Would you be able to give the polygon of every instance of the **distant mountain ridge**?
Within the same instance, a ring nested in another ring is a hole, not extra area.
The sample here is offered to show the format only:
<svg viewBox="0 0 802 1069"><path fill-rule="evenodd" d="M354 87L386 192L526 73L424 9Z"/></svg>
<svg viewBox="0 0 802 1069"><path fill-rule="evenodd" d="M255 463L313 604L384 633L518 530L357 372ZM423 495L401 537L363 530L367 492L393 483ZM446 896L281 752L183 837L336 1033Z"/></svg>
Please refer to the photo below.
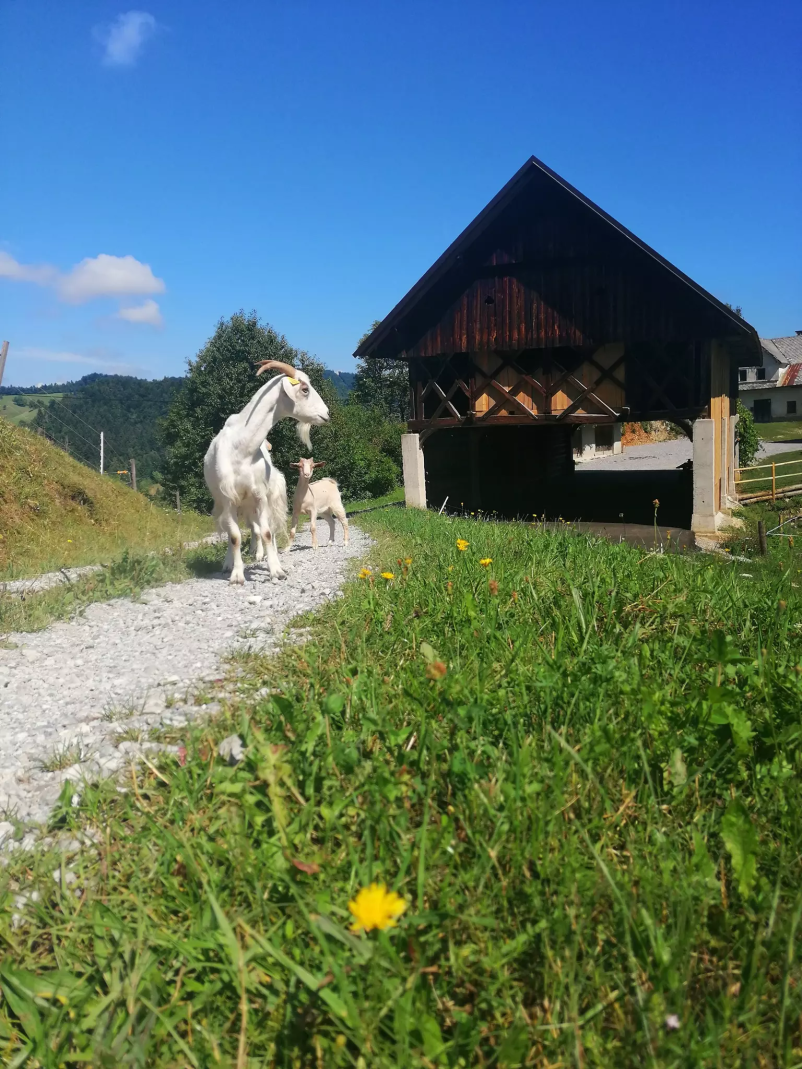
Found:
<svg viewBox="0 0 802 1069"><path fill-rule="evenodd" d="M136 459L139 481L159 480L165 458L165 448L159 437L159 423L166 415L175 396L186 380L182 377L167 377L160 380L150 380L127 376L90 373L78 381L30 387L0 387L2 396L23 396L36 414L26 423L31 429L43 432L49 439L92 468L98 469L100 458L100 431L105 435L105 471L127 470L131 457ZM341 400L345 400L353 388L355 377L353 373L325 370L325 376L332 384Z"/></svg>
<svg viewBox="0 0 802 1069"><path fill-rule="evenodd" d="M77 380L64 383L41 384L37 386L20 387L14 386L0 386L0 396L9 395L62 394L75 393L85 386L104 378L135 378L131 376L112 376L99 373L90 373ZM339 396L345 398L353 388L355 379L355 373L341 372L327 369L323 375L332 382L337 390ZM165 381L163 380L137 380L141 381Z"/></svg>

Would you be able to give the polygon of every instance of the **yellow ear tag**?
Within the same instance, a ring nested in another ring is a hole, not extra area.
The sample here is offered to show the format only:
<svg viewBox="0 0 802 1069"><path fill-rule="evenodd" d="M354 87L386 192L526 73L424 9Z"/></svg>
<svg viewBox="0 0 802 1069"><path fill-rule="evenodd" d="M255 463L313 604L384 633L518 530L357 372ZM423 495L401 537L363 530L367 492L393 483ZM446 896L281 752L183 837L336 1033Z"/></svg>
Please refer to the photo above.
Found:
<svg viewBox="0 0 802 1069"><path fill-rule="evenodd" d="M288 380L290 384L294 386L299 384L299 380L295 378L288 377Z"/></svg>

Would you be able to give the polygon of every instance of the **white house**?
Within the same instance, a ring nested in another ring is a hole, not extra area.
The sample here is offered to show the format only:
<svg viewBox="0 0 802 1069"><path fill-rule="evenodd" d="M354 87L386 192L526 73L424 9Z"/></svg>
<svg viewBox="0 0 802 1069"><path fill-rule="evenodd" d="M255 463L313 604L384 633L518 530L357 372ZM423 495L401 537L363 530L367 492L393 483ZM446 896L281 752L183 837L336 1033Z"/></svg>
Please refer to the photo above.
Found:
<svg viewBox="0 0 802 1069"><path fill-rule="evenodd" d="M794 336L771 339L761 339L763 365L759 367L752 366L739 368L739 396L741 401L753 414L756 422L802 419L802 330L797 330Z"/></svg>

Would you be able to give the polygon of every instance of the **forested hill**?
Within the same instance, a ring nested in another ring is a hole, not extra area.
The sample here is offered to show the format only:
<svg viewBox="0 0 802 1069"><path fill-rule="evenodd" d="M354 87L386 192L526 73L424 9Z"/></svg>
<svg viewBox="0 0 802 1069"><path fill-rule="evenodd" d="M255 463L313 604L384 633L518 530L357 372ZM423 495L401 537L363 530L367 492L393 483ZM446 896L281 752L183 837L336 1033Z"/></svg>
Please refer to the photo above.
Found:
<svg viewBox="0 0 802 1069"><path fill-rule="evenodd" d="M87 376L77 392L52 400L42 397L32 427L41 429L54 441L63 447L69 446L70 453L92 467L99 465L99 431L105 434L105 467L107 471L128 469L130 457L136 459L138 478L150 478L163 467L164 450L158 438L156 422L166 415L174 395L186 380L176 377L152 381L126 376Z"/></svg>
<svg viewBox="0 0 802 1069"><path fill-rule="evenodd" d="M149 479L164 469L165 450L158 436L158 421L165 416L176 393L187 380L178 376L153 381L127 376L90 374L78 382L43 388L30 388L26 391L8 388L15 395L27 393L26 403L37 411L28 425L43 430L50 439L93 468L99 467L99 434L102 429L105 436L105 471L128 470L130 457L136 459L138 480ZM326 371L325 375L343 399L351 392L355 375L350 373ZM46 389L52 394L58 392L58 398L47 397Z"/></svg>
<svg viewBox="0 0 802 1069"><path fill-rule="evenodd" d="M24 387L6 386L0 386L0 396L19 395L33 395L74 393L98 379L106 377L101 373L90 373L78 380L55 384L42 384L35 386Z"/></svg>
<svg viewBox="0 0 802 1069"><path fill-rule="evenodd" d="M345 400L354 387L356 377L355 373L333 371L328 369L324 371L324 378L328 379L333 385L340 399Z"/></svg>

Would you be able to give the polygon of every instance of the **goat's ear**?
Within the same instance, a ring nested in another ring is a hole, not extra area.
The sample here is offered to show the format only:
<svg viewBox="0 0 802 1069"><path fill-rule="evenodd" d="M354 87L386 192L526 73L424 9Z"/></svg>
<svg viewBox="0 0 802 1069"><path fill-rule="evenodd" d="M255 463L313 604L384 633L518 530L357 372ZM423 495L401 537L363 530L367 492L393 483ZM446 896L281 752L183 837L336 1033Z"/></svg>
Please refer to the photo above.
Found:
<svg viewBox="0 0 802 1069"><path fill-rule="evenodd" d="M326 462L315 462L313 466L315 468L319 468L325 465Z"/></svg>
<svg viewBox="0 0 802 1069"><path fill-rule="evenodd" d="M294 401L296 397L299 380L285 377L282 382L282 388L290 399Z"/></svg>

